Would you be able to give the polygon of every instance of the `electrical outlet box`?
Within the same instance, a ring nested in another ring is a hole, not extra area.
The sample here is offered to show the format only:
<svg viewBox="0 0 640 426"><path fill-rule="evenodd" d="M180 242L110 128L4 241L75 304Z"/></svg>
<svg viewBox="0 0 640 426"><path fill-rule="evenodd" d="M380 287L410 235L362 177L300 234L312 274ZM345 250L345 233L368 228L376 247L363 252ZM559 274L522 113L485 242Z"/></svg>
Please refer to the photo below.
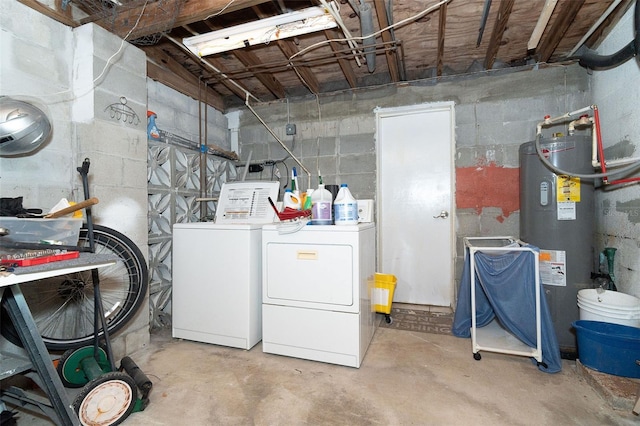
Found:
<svg viewBox="0 0 640 426"><path fill-rule="evenodd" d="M296 125L294 124L288 123L286 126L286 135L295 135L296 133Z"/></svg>

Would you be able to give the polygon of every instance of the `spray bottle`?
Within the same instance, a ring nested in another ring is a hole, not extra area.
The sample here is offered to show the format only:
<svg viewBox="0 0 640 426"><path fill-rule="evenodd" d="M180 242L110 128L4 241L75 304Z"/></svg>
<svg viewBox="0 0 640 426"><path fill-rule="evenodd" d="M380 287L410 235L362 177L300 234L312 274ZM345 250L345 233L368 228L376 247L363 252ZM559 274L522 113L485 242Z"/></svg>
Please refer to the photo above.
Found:
<svg viewBox="0 0 640 426"><path fill-rule="evenodd" d="M155 119L157 118L157 114L155 112L151 111L147 111L148 123L147 129L148 135L148 139L153 140L159 140L160 136L159 131L156 125Z"/></svg>
<svg viewBox="0 0 640 426"><path fill-rule="evenodd" d="M303 207L301 208L304 210L311 210L312 208L312 195L315 189L309 188L304 195L302 202Z"/></svg>

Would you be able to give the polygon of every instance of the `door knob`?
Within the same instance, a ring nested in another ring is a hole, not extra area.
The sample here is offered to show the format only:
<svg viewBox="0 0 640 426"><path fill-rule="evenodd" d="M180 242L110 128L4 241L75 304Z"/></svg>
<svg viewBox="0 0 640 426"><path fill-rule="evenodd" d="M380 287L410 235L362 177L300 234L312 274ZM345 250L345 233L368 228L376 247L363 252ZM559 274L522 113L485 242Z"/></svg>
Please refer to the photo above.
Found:
<svg viewBox="0 0 640 426"><path fill-rule="evenodd" d="M450 214L446 211L445 210L441 211L439 215L435 216L432 217L434 218L443 218L443 219L448 217L449 215Z"/></svg>

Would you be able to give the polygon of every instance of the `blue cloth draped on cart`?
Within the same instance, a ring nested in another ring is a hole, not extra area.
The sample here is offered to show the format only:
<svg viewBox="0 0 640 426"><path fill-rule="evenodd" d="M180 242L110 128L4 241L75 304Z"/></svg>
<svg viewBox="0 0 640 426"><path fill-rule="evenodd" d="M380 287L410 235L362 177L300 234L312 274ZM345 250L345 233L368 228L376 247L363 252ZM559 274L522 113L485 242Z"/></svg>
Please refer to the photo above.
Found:
<svg viewBox="0 0 640 426"><path fill-rule="evenodd" d="M476 318L476 327L486 326L496 317L502 326L531 348L537 347L536 328L535 278L535 255L528 251L513 251L496 254L477 251L474 258L476 269L475 282ZM561 360L558 342L541 284L540 308L542 361L548 366L538 365L539 370L549 373L559 372L561 368ZM469 338L471 334L471 277L469 248L465 252L465 262L458 297L452 330L454 336ZM529 245L528 247L538 251L535 247Z"/></svg>

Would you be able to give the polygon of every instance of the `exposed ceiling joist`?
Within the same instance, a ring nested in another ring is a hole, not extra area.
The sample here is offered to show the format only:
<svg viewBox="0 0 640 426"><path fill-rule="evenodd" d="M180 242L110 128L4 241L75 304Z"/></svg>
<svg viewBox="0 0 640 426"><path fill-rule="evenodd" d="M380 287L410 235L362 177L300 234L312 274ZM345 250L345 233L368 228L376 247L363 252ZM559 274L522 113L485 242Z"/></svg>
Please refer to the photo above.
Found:
<svg viewBox="0 0 640 426"><path fill-rule="evenodd" d="M190 73L181 65L159 48L154 47L147 50L147 71L148 77L160 82L171 88L199 100L201 93L203 82ZM219 94L207 86L206 89L206 95L207 103L218 110L224 110L224 101Z"/></svg>
<svg viewBox="0 0 640 426"><path fill-rule="evenodd" d="M254 75L276 98L281 99L286 97L285 89L271 73L265 73L259 72ZM232 53L247 67L258 67L261 63L260 59L250 50L237 49Z"/></svg>
<svg viewBox="0 0 640 426"><path fill-rule="evenodd" d="M553 12L557 4L558 0L546 0L536 25L527 45L527 49L531 51L536 49L542 35L544 31L547 26Z"/></svg>
<svg viewBox="0 0 640 426"><path fill-rule="evenodd" d="M190 96L197 96L198 83L204 81L212 91L206 98L213 99L222 111L244 104L247 96L255 100L265 101L352 88L374 87L396 81L417 80L492 69L498 61L502 66L513 67L528 64L533 59L528 44L533 33L544 29L536 50L540 61L565 61L569 51L584 39L589 47L597 46L635 0L558 0L555 9L549 5L556 0L494 1L485 20L480 17L490 0L377 0L335 0L336 9L326 0L143 0L71 0L62 11L62 0L17 0L24 4L68 26L77 27L85 19L95 19L109 11L116 20L102 19L95 23L121 37L130 33L127 40L149 54L149 76L163 81ZM245 49L218 53L203 57L194 56L182 43L183 38L206 33L214 29L227 28L319 5L333 9L340 28L305 34L282 42L260 43ZM365 47L362 40L362 7L370 14L367 34L375 34ZM493 30L489 38L487 31L478 45L478 23ZM363 51L377 62L372 71L363 61ZM154 12L177 6L177 13L160 16ZM384 31L391 21L401 25ZM616 11L605 19L605 12L611 7ZM345 34L352 34L351 41L347 43ZM158 62L159 51L165 56ZM88 6L95 7L93 14Z"/></svg>
<svg viewBox="0 0 640 426"><path fill-rule="evenodd" d="M542 62L548 62L569 27L574 21L578 13L586 0L572 0L563 4L558 13L558 17L555 21L550 30L547 37L544 40L539 50L539 60Z"/></svg>
<svg viewBox="0 0 640 426"><path fill-rule="evenodd" d="M396 82L400 81L399 67L398 60L398 55L396 50L391 43L395 42L389 29L381 32L382 41L390 48L385 49L385 53L390 76L392 82ZM379 27L382 29L388 27L391 23L387 15L385 0L374 0L375 9L378 20Z"/></svg>
<svg viewBox="0 0 640 426"><path fill-rule="evenodd" d="M320 91L320 85L315 75L309 66L298 66L292 65L301 81L313 94L318 94ZM278 45L286 57L290 59L299 52L298 48L292 40L279 40Z"/></svg>
<svg viewBox="0 0 640 426"><path fill-rule="evenodd" d="M437 66L437 75L441 76L443 71L444 65L444 53L445 33L446 21L447 3L440 6L439 16L438 37L438 43Z"/></svg>
<svg viewBox="0 0 640 426"><path fill-rule="evenodd" d="M36 0L17 0L21 3L63 24L74 28L81 25L73 19L69 14L70 13L59 10L52 9L49 7Z"/></svg>
<svg viewBox="0 0 640 426"><path fill-rule="evenodd" d="M353 69L349 61L346 59L344 54L340 53L340 44L334 41L330 41L330 46L336 57L343 74L348 83L351 88L357 88L357 78ZM341 34L336 30L330 29L332 30L325 30L325 35L328 40L336 40L340 38Z"/></svg>
<svg viewBox="0 0 640 426"><path fill-rule="evenodd" d="M497 56L504 33L507 27L507 24L513 8L514 0L504 0L500 2L500 6L491 37L485 58L484 65L485 69L492 69L494 63Z"/></svg>

